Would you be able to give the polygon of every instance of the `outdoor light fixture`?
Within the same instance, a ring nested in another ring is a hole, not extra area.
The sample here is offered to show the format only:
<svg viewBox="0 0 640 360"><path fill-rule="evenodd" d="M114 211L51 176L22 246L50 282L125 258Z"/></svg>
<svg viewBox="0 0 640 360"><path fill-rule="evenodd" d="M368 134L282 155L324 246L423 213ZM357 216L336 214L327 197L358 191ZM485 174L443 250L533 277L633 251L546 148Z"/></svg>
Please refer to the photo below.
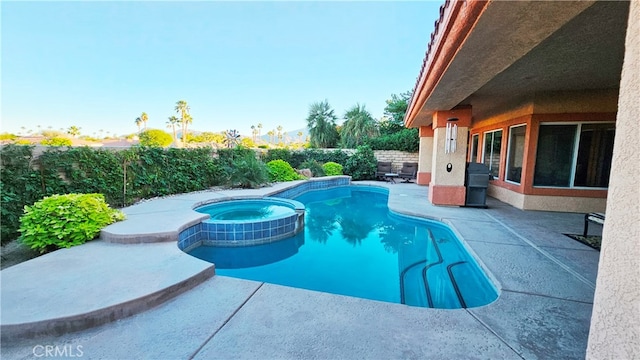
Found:
<svg viewBox="0 0 640 360"><path fill-rule="evenodd" d="M446 135L445 144L445 153L455 153L457 145L457 124L454 124L454 122L458 121L458 118L447 118L445 137Z"/></svg>

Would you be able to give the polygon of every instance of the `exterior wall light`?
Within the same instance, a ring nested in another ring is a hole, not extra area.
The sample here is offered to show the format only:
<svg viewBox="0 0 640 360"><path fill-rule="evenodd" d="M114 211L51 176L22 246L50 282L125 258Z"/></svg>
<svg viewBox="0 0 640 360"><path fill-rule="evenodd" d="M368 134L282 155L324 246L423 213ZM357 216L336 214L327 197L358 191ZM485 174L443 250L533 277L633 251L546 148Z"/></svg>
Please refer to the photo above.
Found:
<svg viewBox="0 0 640 360"><path fill-rule="evenodd" d="M445 153L455 153L457 146L457 124L454 123L459 120L457 118L447 118L445 137Z"/></svg>

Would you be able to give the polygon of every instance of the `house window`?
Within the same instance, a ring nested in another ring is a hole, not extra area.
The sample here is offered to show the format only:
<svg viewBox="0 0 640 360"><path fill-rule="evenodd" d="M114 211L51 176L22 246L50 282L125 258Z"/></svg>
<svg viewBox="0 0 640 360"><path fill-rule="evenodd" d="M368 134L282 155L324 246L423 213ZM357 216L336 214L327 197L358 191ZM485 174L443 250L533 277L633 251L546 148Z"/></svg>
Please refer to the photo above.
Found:
<svg viewBox="0 0 640 360"><path fill-rule="evenodd" d="M476 162L477 160L478 147L479 139L479 134L474 134L471 139L470 154L469 162Z"/></svg>
<svg viewBox="0 0 640 360"><path fill-rule="evenodd" d="M495 130L497 131L488 132L484 134L484 149L483 160L484 164L488 166L491 174L494 178L498 178L499 174L500 159L502 136L502 130Z"/></svg>
<svg viewBox="0 0 640 360"><path fill-rule="evenodd" d="M541 125L539 135L536 158L536 165L534 173L534 186L569 187L596 187L607 188L611 164L615 127L614 123L601 123L599 124L552 125Z"/></svg>
<svg viewBox="0 0 640 360"><path fill-rule="evenodd" d="M520 125L515 127L511 127L509 133L509 140L507 157L506 180L512 182L520 184L524 155L525 143L526 125Z"/></svg>

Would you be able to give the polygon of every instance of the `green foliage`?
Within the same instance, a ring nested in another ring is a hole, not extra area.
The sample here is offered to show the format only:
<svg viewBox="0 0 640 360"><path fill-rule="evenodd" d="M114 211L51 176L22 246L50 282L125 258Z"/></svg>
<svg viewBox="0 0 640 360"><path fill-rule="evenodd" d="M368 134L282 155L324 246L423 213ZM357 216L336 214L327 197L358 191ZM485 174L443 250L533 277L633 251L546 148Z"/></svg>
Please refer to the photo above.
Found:
<svg viewBox="0 0 640 360"><path fill-rule="evenodd" d="M373 150L396 150L410 152L417 152L419 149L419 133L418 129L408 129L404 128L399 131L392 134L369 139L368 138L367 143Z"/></svg>
<svg viewBox="0 0 640 360"><path fill-rule="evenodd" d="M389 120L390 125L389 127L393 132L398 131L403 127L404 121L404 117L406 113L408 106L409 101L412 95L412 91L408 91L398 95L394 94L391 95L391 99L386 100L387 105L384 109L384 114ZM395 131L392 130L395 128Z"/></svg>
<svg viewBox="0 0 640 360"><path fill-rule="evenodd" d="M3 244L16 238L23 207L32 204L37 200L49 195L69 193L102 193L110 206L126 206L144 198L208 189L212 186L223 184L227 178L218 160L214 159L210 148L187 149L133 148L123 151L112 151L83 147L63 149L51 147L35 160L32 146L7 145L0 149L1 168L0 187L1 236Z"/></svg>
<svg viewBox="0 0 640 360"><path fill-rule="evenodd" d="M319 163L334 162L341 164L345 164L348 159L349 159L350 155L344 151L340 150L325 151L317 149L306 149L302 152L305 159L314 160L318 161Z"/></svg>
<svg viewBox="0 0 640 360"><path fill-rule="evenodd" d="M269 181L269 174L266 166L264 163L257 159L253 151L249 150L250 151L241 151L235 152L235 156L231 158L232 160L225 163L223 167L227 175L226 183L231 187L248 188L257 188L265 184Z"/></svg>
<svg viewBox="0 0 640 360"><path fill-rule="evenodd" d="M344 175L343 174L343 166L337 163L333 162L328 162L324 164L323 163L322 167L326 176Z"/></svg>
<svg viewBox="0 0 640 360"><path fill-rule="evenodd" d="M300 168L300 164L308 159L305 154L299 151L291 151L290 149L282 148L268 150L266 154L263 155L262 160L263 162L267 163L270 161L279 159L288 162L292 167L296 168Z"/></svg>
<svg viewBox="0 0 640 360"><path fill-rule="evenodd" d="M366 145L358 147L355 154L348 159L345 165L344 172L348 175L352 176L352 180L370 180L375 179L375 175L377 167L377 161L371 148Z"/></svg>
<svg viewBox="0 0 640 360"><path fill-rule="evenodd" d="M154 147L167 147L174 141L171 135L162 130L154 129L150 129L148 130L142 131L139 135L140 144L143 146Z"/></svg>
<svg viewBox="0 0 640 360"><path fill-rule="evenodd" d="M70 139L63 137L51 137L49 138L43 139L40 143L41 145L48 146L72 146L72 142Z"/></svg>
<svg viewBox="0 0 640 360"><path fill-rule="evenodd" d="M121 212L110 208L104 200L103 194L77 194L55 195L46 197L30 206L25 206L24 214L20 219L21 242L42 253L61 248L66 248L82 244L96 237L102 228L116 221L123 220L125 215Z"/></svg>
<svg viewBox="0 0 640 360"><path fill-rule="evenodd" d="M306 120L309 131L310 139L310 144L312 147L325 148L332 148L336 146L339 141L339 136L336 127L336 117L327 100L311 104L308 116Z"/></svg>
<svg viewBox="0 0 640 360"><path fill-rule="evenodd" d="M1 133L0 134L0 141L9 140L11 141L16 139L17 137L17 135L5 132Z"/></svg>
<svg viewBox="0 0 640 360"><path fill-rule="evenodd" d="M296 173L289 163L283 160L271 160L266 165L268 170L269 176L269 180L279 182L290 181L303 179L303 177Z"/></svg>
<svg viewBox="0 0 640 360"><path fill-rule="evenodd" d="M325 176L325 172L323 167L320 163L315 160L307 160L301 164L296 168L301 169L309 169L315 178L316 177L320 177Z"/></svg>
<svg viewBox="0 0 640 360"><path fill-rule="evenodd" d="M347 148L354 148L365 143L368 138L374 137L379 133L375 121L369 112L366 110L364 105L356 104L345 113L345 120L340 133L342 147Z"/></svg>
<svg viewBox="0 0 640 360"><path fill-rule="evenodd" d="M189 138L189 142L198 143L208 143L223 144L225 139L225 135L223 133L203 132L196 135L191 135Z"/></svg>

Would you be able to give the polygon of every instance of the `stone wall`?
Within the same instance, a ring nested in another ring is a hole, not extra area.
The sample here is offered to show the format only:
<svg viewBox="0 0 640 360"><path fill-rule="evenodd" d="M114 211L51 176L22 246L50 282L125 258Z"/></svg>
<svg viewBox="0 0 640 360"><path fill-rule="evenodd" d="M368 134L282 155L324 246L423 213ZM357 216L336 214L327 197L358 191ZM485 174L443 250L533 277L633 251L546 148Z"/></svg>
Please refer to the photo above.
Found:
<svg viewBox="0 0 640 360"><path fill-rule="evenodd" d="M377 160L380 161L391 162L393 171L396 172L402 168L403 162L407 162L418 163L418 153L412 153L400 151L392 150L375 150L374 154Z"/></svg>

